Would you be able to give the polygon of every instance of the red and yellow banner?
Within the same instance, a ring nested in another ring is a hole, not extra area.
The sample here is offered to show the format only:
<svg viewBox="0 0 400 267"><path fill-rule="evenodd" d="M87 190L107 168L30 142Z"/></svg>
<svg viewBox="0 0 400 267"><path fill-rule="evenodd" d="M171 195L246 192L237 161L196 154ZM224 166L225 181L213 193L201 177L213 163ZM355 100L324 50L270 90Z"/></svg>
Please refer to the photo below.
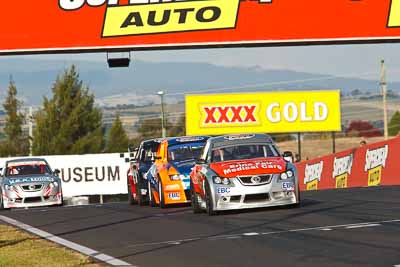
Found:
<svg viewBox="0 0 400 267"><path fill-rule="evenodd" d="M400 41L400 0L363 0L359 1L341 0L322 1L318 0L189 0L185 1L159 0L65 0L20 1L5 0L1 2L0 17L0 54L76 51L103 51L115 49L146 49L225 46L310 44L319 43L350 43Z"/></svg>
<svg viewBox="0 0 400 267"><path fill-rule="evenodd" d="M301 190L316 190L342 188L378 186L383 185L400 185L400 180L399 176L400 170L400 166L398 163L398 151L400 151L400 137L396 137L385 141L379 142L329 155L319 158L297 163L298 172Z"/></svg>

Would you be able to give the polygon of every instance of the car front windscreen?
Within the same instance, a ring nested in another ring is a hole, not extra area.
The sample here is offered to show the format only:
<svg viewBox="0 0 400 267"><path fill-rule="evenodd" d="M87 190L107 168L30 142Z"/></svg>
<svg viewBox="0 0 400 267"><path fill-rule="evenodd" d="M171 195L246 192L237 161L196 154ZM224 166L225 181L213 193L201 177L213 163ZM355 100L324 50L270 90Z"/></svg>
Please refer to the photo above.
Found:
<svg viewBox="0 0 400 267"><path fill-rule="evenodd" d="M168 160L177 162L180 161L195 160L199 159L202 150L205 144L204 142L200 143L187 143L175 145L168 147Z"/></svg>
<svg viewBox="0 0 400 267"><path fill-rule="evenodd" d="M8 176L21 176L30 175L47 174L51 174L51 170L49 166L45 164L26 164L16 165L15 164L7 166L5 175Z"/></svg>
<svg viewBox="0 0 400 267"><path fill-rule="evenodd" d="M239 160L261 158L277 157L280 155L277 149L271 144L241 144L239 145L235 145L223 147L213 148L212 152L211 162L218 162L234 160Z"/></svg>

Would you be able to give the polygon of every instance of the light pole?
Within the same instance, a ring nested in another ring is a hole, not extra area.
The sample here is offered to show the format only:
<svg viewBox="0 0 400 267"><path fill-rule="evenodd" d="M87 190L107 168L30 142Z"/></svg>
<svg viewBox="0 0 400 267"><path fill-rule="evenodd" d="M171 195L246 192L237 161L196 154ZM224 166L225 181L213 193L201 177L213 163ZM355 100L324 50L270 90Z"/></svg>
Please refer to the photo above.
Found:
<svg viewBox="0 0 400 267"><path fill-rule="evenodd" d="M388 123L387 104L387 89L386 76L385 63L383 59L381 61L381 80L380 78L381 93L383 97L383 101L384 121L384 139L387 140L388 138Z"/></svg>
<svg viewBox="0 0 400 267"><path fill-rule="evenodd" d="M161 119L162 133L162 137L165 138L166 136L166 129L165 120L164 103L164 98L165 92L163 91L159 91L156 93L160 96L161 100Z"/></svg>

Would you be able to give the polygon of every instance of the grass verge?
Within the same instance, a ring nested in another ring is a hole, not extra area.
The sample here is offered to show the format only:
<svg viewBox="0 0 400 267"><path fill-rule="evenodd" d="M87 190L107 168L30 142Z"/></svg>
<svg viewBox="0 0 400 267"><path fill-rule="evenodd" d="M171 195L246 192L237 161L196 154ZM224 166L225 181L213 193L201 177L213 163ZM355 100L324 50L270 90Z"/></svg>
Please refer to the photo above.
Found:
<svg viewBox="0 0 400 267"><path fill-rule="evenodd" d="M48 267L53 266L63 266L67 267L78 266L97 267L104 266L95 263L88 257L75 252L43 239L7 225L0 224L0 267L7 266L44 266Z"/></svg>

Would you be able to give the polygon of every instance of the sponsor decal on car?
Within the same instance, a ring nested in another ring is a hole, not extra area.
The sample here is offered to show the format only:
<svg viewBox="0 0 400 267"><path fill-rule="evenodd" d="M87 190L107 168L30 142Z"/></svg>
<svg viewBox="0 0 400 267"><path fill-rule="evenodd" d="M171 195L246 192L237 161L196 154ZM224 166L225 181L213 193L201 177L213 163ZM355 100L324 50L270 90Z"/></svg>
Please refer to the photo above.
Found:
<svg viewBox="0 0 400 267"><path fill-rule="evenodd" d="M225 175L234 173L239 172L250 170L264 169L269 170L267 169L274 170L283 170L283 166L279 164L275 163L271 161L257 161L253 162L242 162L227 164L222 164L223 172Z"/></svg>
<svg viewBox="0 0 400 267"><path fill-rule="evenodd" d="M371 150L367 150L366 153L365 167L364 170L369 173L368 174L368 186L375 186L380 185L382 176L382 171L385 166L386 166L386 162L388 157L388 144L383 147Z"/></svg>
<svg viewBox="0 0 400 267"><path fill-rule="evenodd" d="M294 183L290 182L283 182L282 185L282 190L285 191L293 191L295 190Z"/></svg>
<svg viewBox="0 0 400 267"><path fill-rule="evenodd" d="M217 194L229 194L230 192L230 188L228 187L217 187Z"/></svg>
<svg viewBox="0 0 400 267"><path fill-rule="evenodd" d="M169 185L165 185L164 188L166 191L175 191L180 189L179 185L177 184L173 184Z"/></svg>
<svg viewBox="0 0 400 267"><path fill-rule="evenodd" d="M332 177L335 179L336 183L336 188L347 188L347 186L348 178L351 173L353 162L353 154L349 154L351 155L343 156L345 157L334 158L334 164L333 173Z"/></svg>
<svg viewBox="0 0 400 267"><path fill-rule="evenodd" d="M172 193L168 193L168 198L172 200L180 200L180 193L178 192L170 192Z"/></svg>
<svg viewBox="0 0 400 267"><path fill-rule="evenodd" d="M34 177L30 178L23 178L9 179L8 181L10 185L14 184L23 183L40 182L53 182L54 180L54 178L44 177Z"/></svg>
<svg viewBox="0 0 400 267"><path fill-rule="evenodd" d="M250 139L254 137L256 135L252 134L238 134L240 135L235 135L225 136L224 139L231 141L237 140L241 140Z"/></svg>
<svg viewBox="0 0 400 267"><path fill-rule="evenodd" d="M318 190L318 184L321 180L323 168L323 160L319 162L314 164L307 164L305 168L305 172L304 183L306 186L306 190Z"/></svg>
<svg viewBox="0 0 400 267"><path fill-rule="evenodd" d="M179 142L183 142L181 143L188 142L193 142L202 141L206 138L202 137L179 137L181 138L177 138L176 141Z"/></svg>

